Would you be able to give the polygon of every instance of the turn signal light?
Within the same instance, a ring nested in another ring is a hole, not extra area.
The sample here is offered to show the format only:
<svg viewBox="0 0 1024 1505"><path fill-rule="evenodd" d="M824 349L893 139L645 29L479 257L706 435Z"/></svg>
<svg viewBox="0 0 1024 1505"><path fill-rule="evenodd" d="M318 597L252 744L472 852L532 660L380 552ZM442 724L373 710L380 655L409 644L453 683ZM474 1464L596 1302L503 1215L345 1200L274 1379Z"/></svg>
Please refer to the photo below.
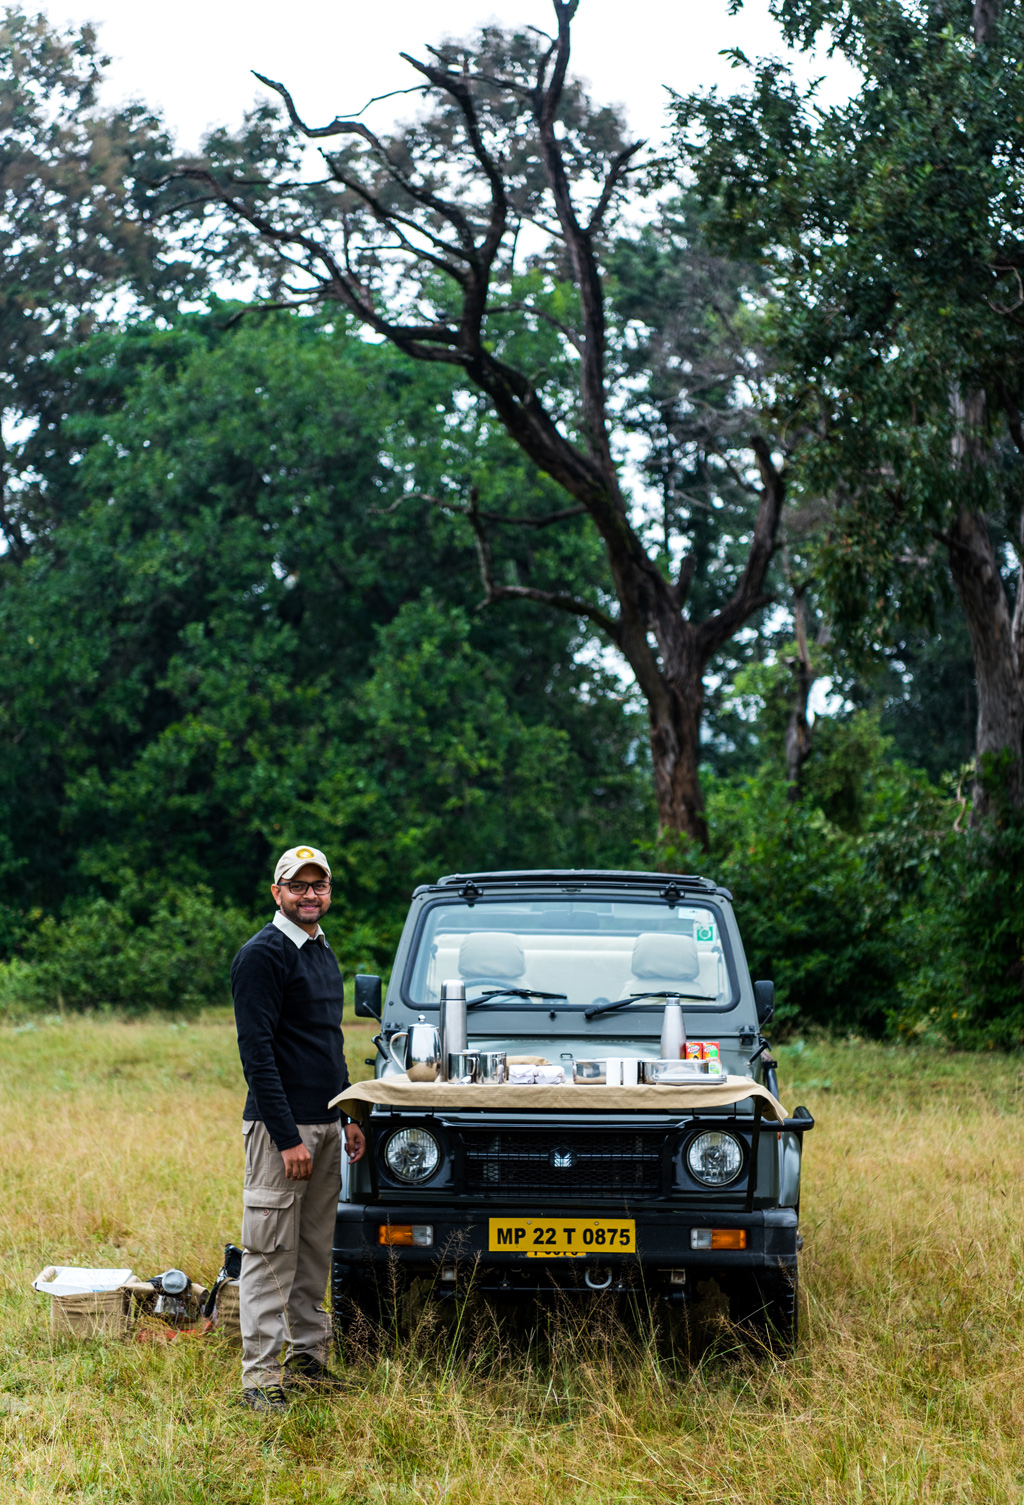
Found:
<svg viewBox="0 0 1024 1505"><path fill-rule="evenodd" d="M692 1228L690 1235L691 1249L734 1250L744 1250L747 1246L747 1233L745 1229Z"/></svg>
<svg viewBox="0 0 1024 1505"><path fill-rule="evenodd" d="M433 1244L433 1225L379 1225L378 1244L384 1246L406 1246L427 1247Z"/></svg>

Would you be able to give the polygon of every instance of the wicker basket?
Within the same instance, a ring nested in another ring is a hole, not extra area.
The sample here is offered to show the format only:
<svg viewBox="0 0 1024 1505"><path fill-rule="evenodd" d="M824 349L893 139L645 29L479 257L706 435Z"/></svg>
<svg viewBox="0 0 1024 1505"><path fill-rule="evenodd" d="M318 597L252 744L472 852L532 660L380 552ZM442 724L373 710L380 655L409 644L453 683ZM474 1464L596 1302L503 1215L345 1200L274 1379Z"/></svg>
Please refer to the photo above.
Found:
<svg viewBox="0 0 1024 1505"><path fill-rule="evenodd" d="M122 1336L127 1332L129 1324L129 1296L124 1288L106 1291L77 1293L51 1297L50 1331L54 1338L71 1337L82 1339L104 1334Z"/></svg>
<svg viewBox="0 0 1024 1505"><path fill-rule="evenodd" d="M239 1295L239 1282L226 1280L220 1286L217 1292L214 1321L216 1330L220 1332L228 1342L241 1345L241 1337Z"/></svg>

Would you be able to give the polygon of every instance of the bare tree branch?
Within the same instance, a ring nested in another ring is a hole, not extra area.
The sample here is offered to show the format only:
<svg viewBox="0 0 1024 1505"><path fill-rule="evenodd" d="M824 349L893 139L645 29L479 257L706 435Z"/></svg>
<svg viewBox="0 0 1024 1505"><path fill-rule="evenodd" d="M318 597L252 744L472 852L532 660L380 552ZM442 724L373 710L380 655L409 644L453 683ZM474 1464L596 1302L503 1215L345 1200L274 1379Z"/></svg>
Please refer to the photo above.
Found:
<svg viewBox="0 0 1024 1505"><path fill-rule="evenodd" d="M616 187L628 169L628 164L632 158L645 144L641 139L617 153L606 175L600 196L588 222L586 233L591 236L597 233L601 226Z"/></svg>
<svg viewBox="0 0 1024 1505"><path fill-rule="evenodd" d="M562 334L577 351L582 351L583 343L579 333L534 305L521 302L508 302L500 304L490 305L487 310L487 314L498 314L512 312L522 312L541 319Z"/></svg>
<svg viewBox="0 0 1024 1505"><path fill-rule="evenodd" d="M468 507L461 509L467 517L473 530L476 542L478 561L485 592L484 606L504 600L532 600L595 623L615 644L619 643L619 623L599 608L588 602L565 593L548 591L531 587L496 584L493 577L492 552L478 504L479 498L477 488L472 489Z"/></svg>
<svg viewBox="0 0 1024 1505"><path fill-rule="evenodd" d="M316 294L306 298L297 298L292 301L277 301L260 304L249 305L238 310L224 323L219 327L226 331L241 322L244 318L273 311L291 310L318 301Z"/></svg>
<svg viewBox="0 0 1024 1505"><path fill-rule="evenodd" d="M516 517L483 511L477 508L475 515L485 521L504 526L522 526L541 529L578 516L587 515L587 509L582 505L557 511L541 517ZM424 501L445 511L459 514L471 519L474 514L470 506L453 500L418 491L411 491L405 493L387 508L368 508L369 514L379 516L393 515L405 502L413 500Z"/></svg>
<svg viewBox="0 0 1024 1505"><path fill-rule="evenodd" d="M357 134L362 136L372 145L379 150L384 151L378 140L365 124L353 119L343 119L338 116L325 127L312 127L306 124L298 114L291 94L283 84L273 80L255 70L251 70L256 78L267 87L277 93L283 100L292 125L309 139L317 139L342 134Z"/></svg>
<svg viewBox="0 0 1024 1505"><path fill-rule="evenodd" d="M767 571L776 547L778 529L785 493L785 485L782 473L775 465L767 442L760 436L755 436L751 445L761 473L763 486L761 500L745 567L735 590L726 605L700 626L700 631L708 656L725 643L752 614L772 601L773 595L763 589Z"/></svg>

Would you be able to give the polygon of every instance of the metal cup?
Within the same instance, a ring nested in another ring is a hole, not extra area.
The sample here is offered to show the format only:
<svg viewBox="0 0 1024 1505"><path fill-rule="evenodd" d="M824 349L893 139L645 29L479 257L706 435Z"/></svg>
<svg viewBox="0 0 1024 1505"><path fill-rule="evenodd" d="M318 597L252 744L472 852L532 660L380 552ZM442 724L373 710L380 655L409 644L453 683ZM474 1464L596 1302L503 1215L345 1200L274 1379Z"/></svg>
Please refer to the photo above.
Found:
<svg viewBox="0 0 1024 1505"><path fill-rule="evenodd" d="M504 1083L507 1078L507 1053L503 1051L477 1051L478 1065L476 1080L481 1084L496 1085Z"/></svg>
<svg viewBox="0 0 1024 1505"><path fill-rule="evenodd" d="M474 1083L478 1080L479 1064L479 1053L475 1051L463 1050L465 1051L449 1052L447 1060L448 1074L447 1078L450 1083L465 1085Z"/></svg>

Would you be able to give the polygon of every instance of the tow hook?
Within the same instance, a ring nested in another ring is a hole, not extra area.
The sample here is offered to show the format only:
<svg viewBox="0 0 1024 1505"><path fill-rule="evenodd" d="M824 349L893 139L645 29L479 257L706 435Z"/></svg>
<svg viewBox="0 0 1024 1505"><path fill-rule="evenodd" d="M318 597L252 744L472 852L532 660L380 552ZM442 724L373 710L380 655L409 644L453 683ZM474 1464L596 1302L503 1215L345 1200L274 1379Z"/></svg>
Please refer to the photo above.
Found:
<svg viewBox="0 0 1024 1505"><path fill-rule="evenodd" d="M612 1283L613 1273L610 1268L605 1267L605 1272L606 1278L599 1282L592 1279L592 1273L588 1268L584 1273L585 1282L590 1289L597 1291L607 1290Z"/></svg>

